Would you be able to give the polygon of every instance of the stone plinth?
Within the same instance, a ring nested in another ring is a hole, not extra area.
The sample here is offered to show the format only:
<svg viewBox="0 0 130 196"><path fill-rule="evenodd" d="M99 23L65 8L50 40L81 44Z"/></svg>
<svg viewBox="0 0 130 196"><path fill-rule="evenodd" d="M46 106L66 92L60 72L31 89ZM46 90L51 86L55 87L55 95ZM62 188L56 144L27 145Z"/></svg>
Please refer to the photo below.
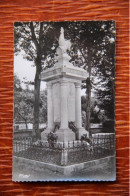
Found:
<svg viewBox="0 0 130 196"><path fill-rule="evenodd" d="M61 129L57 130L56 134L58 135L58 142L66 142L75 140L76 138L75 134L73 133L71 129L67 128L68 129L63 128L65 129L61 128L63 129L59 128Z"/></svg>

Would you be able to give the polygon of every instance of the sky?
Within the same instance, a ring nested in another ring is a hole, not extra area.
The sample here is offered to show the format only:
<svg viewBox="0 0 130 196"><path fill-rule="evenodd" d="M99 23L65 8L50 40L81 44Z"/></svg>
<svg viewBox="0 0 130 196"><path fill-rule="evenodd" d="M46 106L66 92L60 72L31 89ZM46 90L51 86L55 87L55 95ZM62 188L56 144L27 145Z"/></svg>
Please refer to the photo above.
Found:
<svg viewBox="0 0 130 196"><path fill-rule="evenodd" d="M35 73L35 67L31 66L33 65L33 62L28 61L21 56L23 55L19 55L15 56L14 54L14 72L18 77L21 81L34 81ZM46 82L43 82L42 80L41 85L41 90L44 90L46 87ZM23 83L21 84L23 88L25 88L25 84ZM32 85L28 86L31 88L29 89L33 89L33 86Z"/></svg>
<svg viewBox="0 0 130 196"><path fill-rule="evenodd" d="M15 56L14 54L14 72L18 77L21 81L34 81L35 73L35 67L31 66L33 65L33 62L28 61L25 59L24 59L22 55L19 55ZM45 89L46 87L46 82L42 81L41 84L41 91ZM81 90L81 95L85 95L85 89L83 90ZM25 89L25 85L24 83L21 84L23 89L24 87ZM29 89L33 89L33 86L32 85L28 86L31 88Z"/></svg>

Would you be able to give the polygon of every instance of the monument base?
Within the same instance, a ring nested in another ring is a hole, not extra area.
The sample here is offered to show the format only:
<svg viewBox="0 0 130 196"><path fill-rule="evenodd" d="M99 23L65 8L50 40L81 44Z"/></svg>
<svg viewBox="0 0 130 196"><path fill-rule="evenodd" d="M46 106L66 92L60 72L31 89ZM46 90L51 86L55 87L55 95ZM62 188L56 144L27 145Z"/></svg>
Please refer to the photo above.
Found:
<svg viewBox="0 0 130 196"><path fill-rule="evenodd" d="M52 129L47 128L46 130L41 133L41 140L43 141L47 141L47 135L54 130Z"/></svg>
<svg viewBox="0 0 130 196"><path fill-rule="evenodd" d="M79 140L80 140L82 135L85 134L87 134L87 137L89 137L89 135L88 131L83 128L79 128L78 131L77 135Z"/></svg>
<svg viewBox="0 0 130 196"><path fill-rule="evenodd" d="M58 135L58 140L56 141L61 142L66 142L75 140L76 137L74 132L72 132L72 130L68 128L69 129L60 129L56 131L57 137Z"/></svg>
<svg viewBox="0 0 130 196"><path fill-rule="evenodd" d="M69 128L67 129L58 129L55 133L58 137L57 143L58 142L65 142L72 141L76 140L76 136L74 132L70 129ZM52 129L47 128L46 130L41 133L41 140L43 141L47 141L47 135L54 130Z"/></svg>

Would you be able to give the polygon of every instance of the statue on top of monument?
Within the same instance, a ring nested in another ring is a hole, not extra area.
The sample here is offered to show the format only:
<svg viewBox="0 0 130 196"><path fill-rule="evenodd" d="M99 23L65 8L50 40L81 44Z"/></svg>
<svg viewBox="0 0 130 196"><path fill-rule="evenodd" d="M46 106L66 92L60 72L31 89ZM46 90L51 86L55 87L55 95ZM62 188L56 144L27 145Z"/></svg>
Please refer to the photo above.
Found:
<svg viewBox="0 0 130 196"><path fill-rule="evenodd" d="M66 52L66 51L70 49L71 45L71 44L70 40L66 40L64 37L64 29L65 28L61 27L59 41L59 46L65 54Z"/></svg>
<svg viewBox="0 0 130 196"><path fill-rule="evenodd" d="M71 65L70 61L69 63L70 57L67 52L67 50L70 50L71 44L70 40L66 40L64 37L64 29L65 28L61 27L59 39L59 45L56 51L56 55L55 58L56 62L55 66L62 66L66 65L67 66L71 66Z"/></svg>

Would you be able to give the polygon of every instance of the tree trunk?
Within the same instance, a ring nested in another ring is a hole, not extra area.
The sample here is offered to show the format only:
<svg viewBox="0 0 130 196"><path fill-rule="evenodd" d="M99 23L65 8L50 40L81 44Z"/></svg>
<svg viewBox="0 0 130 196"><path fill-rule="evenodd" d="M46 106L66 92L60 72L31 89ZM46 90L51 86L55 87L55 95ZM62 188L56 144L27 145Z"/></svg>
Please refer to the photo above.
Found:
<svg viewBox="0 0 130 196"><path fill-rule="evenodd" d="M36 65L36 71L34 85L34 116L33 123L34 121L33 126L33 140L37 139L35 140L41 139L41 133L39 129L39 108L40 92L40 74L42 69L41 62L43 49L42 51L42 40L41 38L43 34L43 22L40 23L39 39L37 40L36 34L35 34L33 22L30 22L30 27L32 36L32 40L36 48L36 51L37 55L35 63Z"/></svg>
<svg viewBox="0 0 130 196"><path fill-rule="evenodd" d="M86 90L86 97L87 101L86 110L86 129L89 133L89 137L91 137L90 123L91 113L91 86L90 79L89 77L86 81L86 87L87 85Z"/></svg>
<svg viewBox="0 0 130 196"><path fill-rule="evenodd" d="M28 129L27 120L25 120L26 129Z"/></svg>
<svg viewBox="0 0 130 196"><path fill-rule="evenodd" d="M91 112L91 77L90 79L91 75L91 67L92 55L92 51L90 48L88 51L88 73L89 75L86 81L86 97L87 101L86 108L86 129L89 133L89 137L90 137L92 136L90 126Z"/></svg>
<svg viewBox="0 0 130 196"><path fill-rule="evenodd" d="M28 129L27 120L26 118L21 115L19 111L18 110L18 115L20 115L23 119L25 122L26 129Z"/></svg>
<svg viewBox="0 0 130 196"><path fill-rule="evenodd" d="M36 71L34 85L34 113L33 117L34 115L33 126L33 138L35 138L35 140L41 139L41 133L39 129L39 109L40 93L40 82L41 84L40 78L41 68L40 70L41 66L41 63L40 58L38 62L36 62Z"/></svg>

